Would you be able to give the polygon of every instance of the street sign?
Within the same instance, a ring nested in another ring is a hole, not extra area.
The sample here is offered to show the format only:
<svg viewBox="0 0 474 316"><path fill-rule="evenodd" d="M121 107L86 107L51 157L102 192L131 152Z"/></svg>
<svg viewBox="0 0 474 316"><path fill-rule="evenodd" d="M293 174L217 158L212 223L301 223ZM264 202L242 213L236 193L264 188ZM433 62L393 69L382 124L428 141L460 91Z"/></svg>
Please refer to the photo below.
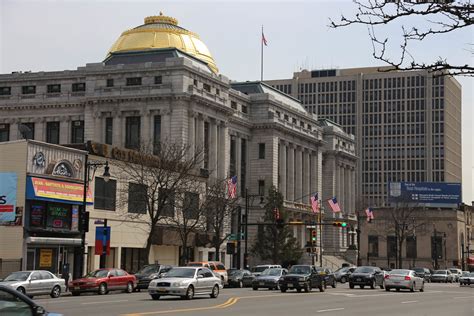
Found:
<svg viewBox="0 0 474 316"><path fill-rule="evenodd" d="M316 225L307 225L306 228L309 229L316 229Z"/></svg>
<svg viewBox="0 0 474 316"><path fill-rule="evenodd" d="M94 224L99 225L103 225L104 223L104 221L102 220L96 220L95 219Z"/></svg>
<svg viewBox="0 0 474 316"><path fill-rule="evenodd" d="M245 234L243 233L232 233L234 234L230 234L228 238L229 238L229 241L231 241L244 240L245 238ZM240 234L240 239L239 237Z"/></svg>

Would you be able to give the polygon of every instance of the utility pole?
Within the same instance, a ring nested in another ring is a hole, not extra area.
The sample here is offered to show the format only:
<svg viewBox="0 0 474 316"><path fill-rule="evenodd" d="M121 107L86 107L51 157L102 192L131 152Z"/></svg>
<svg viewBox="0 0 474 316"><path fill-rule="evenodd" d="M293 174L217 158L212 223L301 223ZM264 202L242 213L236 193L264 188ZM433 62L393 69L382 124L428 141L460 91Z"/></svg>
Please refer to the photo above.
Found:
<svg viewBox="0 0 474 316"><path fill-rule="evenodd" d="M323 261L323 256L322 252L323 250L322 229L322 214L324 210L323 204L321 199L319 202L320 209L319 216L319 234L320 232L319 252L320 259L319 262L321 268L323 266L322 259Z"/></svg>

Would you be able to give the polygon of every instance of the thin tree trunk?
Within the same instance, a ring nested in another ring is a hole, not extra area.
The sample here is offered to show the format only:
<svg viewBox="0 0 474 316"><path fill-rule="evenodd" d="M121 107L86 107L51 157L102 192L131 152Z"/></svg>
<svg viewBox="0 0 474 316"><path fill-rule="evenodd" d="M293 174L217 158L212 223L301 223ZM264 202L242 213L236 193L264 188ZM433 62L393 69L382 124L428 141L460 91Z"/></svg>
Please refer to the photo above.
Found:
<svg viewBox="0 0 474 316"><path fill-rule="evenodd" d="M156 228L152 227L148 236L147 241L145 246L145 250L142 252L141 253L141 261L146 265L150 263L149 260L149 256L151 248L153 236Z"/></svg>

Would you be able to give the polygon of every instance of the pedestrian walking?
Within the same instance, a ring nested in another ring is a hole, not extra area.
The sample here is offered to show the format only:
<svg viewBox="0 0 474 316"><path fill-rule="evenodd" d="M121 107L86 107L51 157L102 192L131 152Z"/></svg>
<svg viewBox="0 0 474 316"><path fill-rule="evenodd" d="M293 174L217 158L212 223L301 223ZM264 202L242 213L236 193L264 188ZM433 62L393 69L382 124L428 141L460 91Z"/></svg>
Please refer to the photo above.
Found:
<svg viewBox="0 0 474 316"><path fill-rule="evenodd" d="M67 263L66 262L63 266L61 277L62 278L65 280L66 292L68 291L69 285L69 280L71 279L71 275L69 271L69 264Z"/></svg>

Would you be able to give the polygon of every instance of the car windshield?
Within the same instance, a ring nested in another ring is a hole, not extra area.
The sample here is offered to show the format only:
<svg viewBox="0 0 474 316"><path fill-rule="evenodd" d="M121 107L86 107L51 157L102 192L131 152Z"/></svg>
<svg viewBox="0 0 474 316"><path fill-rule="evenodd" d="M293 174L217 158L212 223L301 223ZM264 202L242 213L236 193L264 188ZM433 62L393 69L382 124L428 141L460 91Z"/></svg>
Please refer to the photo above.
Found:
<svg viewBox="0 0 474 316"><path fill-rule="evenodd" d="M464 271L462 272L462 276L470 276L468 275L472 273L465 271Z"/></svg>
<svg viewBox="0 0 474 316"><path fill-rule="evenodd" d="M359 267L355 269L354 273L370 273L374 272L374 268L370 267Z"/></svg>
<svg viewBox="0 0 474 316"><path fill-rule="evenodd" d="M158 270L159 267L153 266L146 266L144 267L137 272L137 274L149 274L153 273Z"/></svg>
<svg viewBox="0 0 474 316"><path fill-rule="evenodd" d="M396 270L392 270L388 273L391 275L407 275L409 274L409 270L395 269Z"/></svg>
<svg viewBox="0 0 474 316"><path fill-rule="evenodd" d="M343 268L339 268L339 269L334 272L336 273L342 273L347 271L350 269L347 267L341 267Z"/></svg>
<svg viewBox="0 0 474 316"><path fill-rule="evenodd" d="M292 266L288 272L290 274L309 274L310 272L310 267L308 266Z"/></svg>
<svg viewBox="0 0 474 316"><path fill-rule="evenodd" d="M228 272L228 276L242 276L243 272L244 271L235 270L231 270L229 271Z"/></svg>
<svg viewBox="0 0 474 316"><path fill-rule="evenodd" d="M416 272L419 272L424 273L424 271L425 273L424 268L414 268L412 269Z"/></svg>
<svg viewBox="0 0 474 316"><path fill-rule="evenodd" d="M457 269L450 269L448 270L452 273L456 273L457 275L458 271Z"/></svg>
<svg viewBox="0 0 474 316"><path fill-rule="evenodd" d="M188 263L187 266L194 267L200 267L204 265L201 263Z"/></svg>
<svg viewBox="0 0 474 316"><path fill-rule="evenodd" d="M166 275L166 278L174 277L177 278L193 278L195 274L196 269L188 268L174 268L170 270L169 270Z"/></svg>
<svg viewBox="0 0 474 316"><path fill-rule="evenodd" d="M467 275L470 277L474 277L474 272L472 272Z"/></svg>
<svg viewBox="0 0 474 316"><path fill-rule="evenodd" d="M7 276L3 281L26 281L31 272L14 272Z"/></svg>
<svg viewBox="0 0 474 316"><path fill-rule="evenodd" d="M447 271L445 270L437 270L433 273L436 274L447 274Z"/></svg>
<svg viewBox="0 0 474 316"><path fill-rule="evenodd" d="M109 270L96 270L88 273L85 277L94 278L100 278L107 277Z"/></svg>
<svg viewBox="0 0 474 316"><path fill-rule="evenodd" d="M252 272L262 272L266 270L267 269L269 268L266 266L257 266L252 268Z"/></svg>
<svg viewBox="0 0 474 316"><path fill-rule="evenodd" d="M268 276L280 276L281 274L281 269L267 269L260 275L265 276L265 275Z"/></svg>

